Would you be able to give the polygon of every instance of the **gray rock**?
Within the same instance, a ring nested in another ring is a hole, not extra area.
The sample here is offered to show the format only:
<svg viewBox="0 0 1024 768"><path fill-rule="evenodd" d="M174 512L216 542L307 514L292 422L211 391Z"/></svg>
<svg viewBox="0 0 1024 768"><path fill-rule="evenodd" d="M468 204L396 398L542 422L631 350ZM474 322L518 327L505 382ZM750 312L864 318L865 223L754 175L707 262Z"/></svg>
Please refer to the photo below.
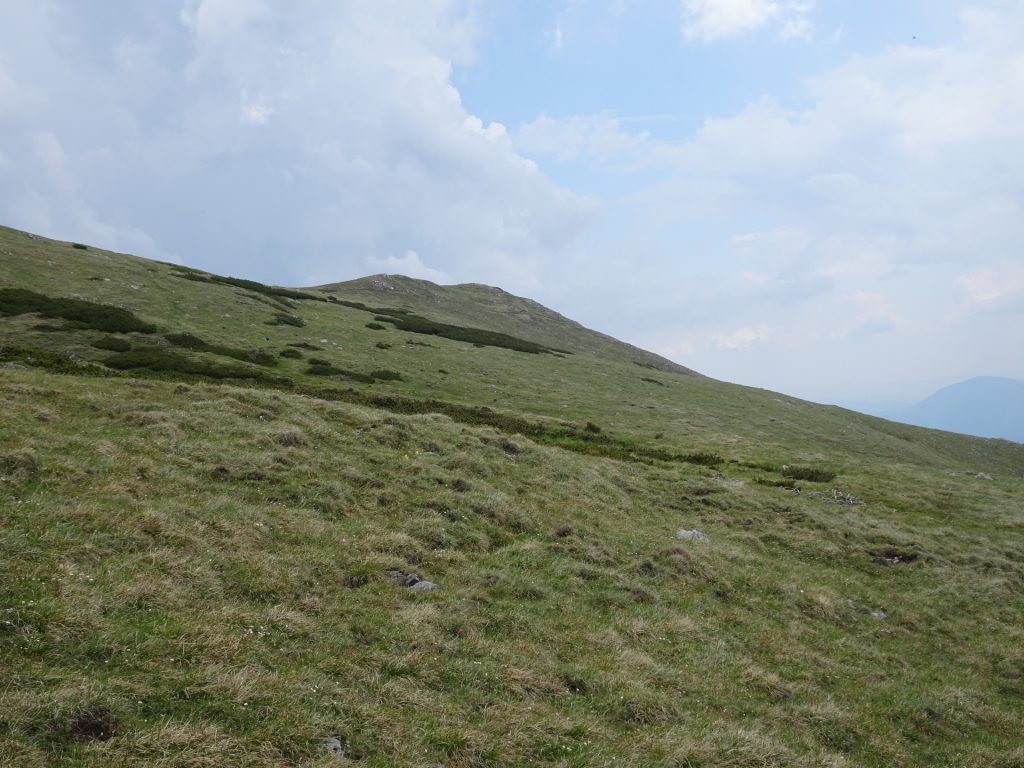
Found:
<svg viewBox="0 0 1024 768"><path fill-rule="evenodd" d="M438 585L429 581L418 581L409 587L410 590L415 591L433 591L438 589Z"/></svg>
<svg viewBox="0 0 1024 768"><path fill-rule="evenodd" d="M993 480L993 476L987 473L979 472L974 476L978 479L989 480Z"/></svg>
<svg viewBox="0 0 1024 768"><path fill-rule="evenodd" d="M695 530L680 529L676 535L678 539L706 542L710 541L709 537L701 531L694 529Z"/></svg>
<svg viewBox="0 0 1024 768"><path fill-rule="evenodd" d="M872 611L870 615L872 618L880 621L888 618L888 614L883 611Z"/></svg>
<svg viewBox="0 0 1024 768"><path fill-rule="evenodd" d="M389 578L399 584L410 587L422 581L420 577L414 573L406 573L396 570L388 570L387 574Z"/></svg>
<svg viewBox="0 0 1024 768"><path fill-rule="evenodd" d="M339 739L331 737L324 740L323 744L325 749L334 756L340 758L344 757L344 750L342 742Z"/></svg>

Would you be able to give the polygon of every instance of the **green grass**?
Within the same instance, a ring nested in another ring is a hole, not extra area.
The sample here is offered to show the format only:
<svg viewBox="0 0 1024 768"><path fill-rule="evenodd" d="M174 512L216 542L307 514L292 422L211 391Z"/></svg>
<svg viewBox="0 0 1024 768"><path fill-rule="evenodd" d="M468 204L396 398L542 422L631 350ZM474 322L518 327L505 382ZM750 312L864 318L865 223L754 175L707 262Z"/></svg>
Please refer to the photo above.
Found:
<svg viewBox="0 0 1024 768"><path fill-rule="evenodd" d="M143 333L118 335L132 350L98 349L96 328L38 329L38 313L0 317L0 659L0 764L15 766L634 766L1019 766L1019 724L1024 716L1024 447L903 426L694 376L582 331L489 288L453 287L449 303L414 282L333 288L333 302L262 292L231 279L175 279L186 270L0 229L0 285L54 297L76 290L97 305L130 304L135 317L188 344L170 350ZM419 316L530 340L527 314L537 318L538 344L574 352L564 358L411 333L392 325L385 334L364 329L368 312L342 302L383 305ZM268 348L309 354L300 359L277 355L273 372L223 353ZM412 572L439 585L436 592L414 593L389 578L388 571ZM343 383L306 372L310 365L368 373ZM306 325L266 326L284 302ZM321 743L330 736L344 743L345 758L329 756ZM659 387L638 379L637 363L658 371ZM704 531L708 542L677 540L679 529ZM107 367L117 359L146 367Z"/></svg>

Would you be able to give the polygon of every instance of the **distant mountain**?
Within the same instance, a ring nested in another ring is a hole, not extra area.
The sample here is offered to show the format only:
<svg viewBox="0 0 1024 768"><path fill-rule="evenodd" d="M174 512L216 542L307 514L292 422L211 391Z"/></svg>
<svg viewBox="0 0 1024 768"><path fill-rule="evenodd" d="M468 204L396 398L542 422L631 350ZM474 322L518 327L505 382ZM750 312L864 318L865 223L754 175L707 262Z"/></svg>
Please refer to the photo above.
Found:
<svg viewBox="0 0 1024 768"><path fill-rule="evenodd" d="M910 424L983 437L1002 438L1024 443L1024 381L998 377L976 377L941 389L901 414L897 420Z"/></svg>

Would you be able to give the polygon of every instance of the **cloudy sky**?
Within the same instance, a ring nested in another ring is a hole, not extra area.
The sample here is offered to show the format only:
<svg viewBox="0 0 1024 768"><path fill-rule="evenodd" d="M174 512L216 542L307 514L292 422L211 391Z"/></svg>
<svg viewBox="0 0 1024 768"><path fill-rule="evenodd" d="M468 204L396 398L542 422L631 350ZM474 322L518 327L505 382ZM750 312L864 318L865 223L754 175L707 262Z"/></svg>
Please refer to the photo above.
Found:
<svg viewBox="0 0 1024 768"><path fill-rule="evenodd" d="M538 300L573 318L713 376L816 400L865 406L920 399L939 387L977 374L1024 378L1024 9L1020 0L564 0L532 4L511 0L0 0L0 224L277 284L311 285L385 271L445 282L485 282Z"/></svg>

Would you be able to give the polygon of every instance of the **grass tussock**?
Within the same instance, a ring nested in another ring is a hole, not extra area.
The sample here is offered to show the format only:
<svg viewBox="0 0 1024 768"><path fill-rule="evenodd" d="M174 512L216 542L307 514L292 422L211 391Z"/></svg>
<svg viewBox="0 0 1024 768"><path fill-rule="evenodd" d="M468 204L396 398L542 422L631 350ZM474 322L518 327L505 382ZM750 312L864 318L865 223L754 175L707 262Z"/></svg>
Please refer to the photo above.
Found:
<svg viewBox="0 0 1024 768"><path fill-rule="evenodd" d="M4 580L0 658L11 674L0 696L8 752L75 764L99 753L108 764L321 765L325 738L338 738L348 761L369 765L657 764L667 756L708 763L816 765L840 755L852 764L923 762L958 749L980 755L1013 732L1017 664L988 662L1019 630L1008 614L968 649L954 632L919 637L905 627L974 621L969 615L937 617L932 607L936 578L982 600L966 572L934 568L921 556L908 568L892 559L941 549L941 538L877 508L875 531L795 496L783 511L770 489L729 486L700 465L617 463L561 451L438 415L404 414L268 390L154 381L139 389L115 378L102 390L89 378L64 378L48 398L63 403L61 421L37 421L39 372L20 371L18 387L7 386L9 424L34 431L33 445L7 450L0 461L10 555L0 551ZM988 705L955 715L942 700L948 685L979 686ZM437 591L418 593L388 575L393 571L435 582ZM677 542L674 531L683 526L707 531L711 543ZM907 646L937 665L905 664ZM96 419L90 406L101 403L117 418ZM979 539L964 545L981 556L988 547ZM50 686L32 685L44 665ZM1016 593L999 587L1001 603ZM947 667L952 654L966 667Z"/></svg>

